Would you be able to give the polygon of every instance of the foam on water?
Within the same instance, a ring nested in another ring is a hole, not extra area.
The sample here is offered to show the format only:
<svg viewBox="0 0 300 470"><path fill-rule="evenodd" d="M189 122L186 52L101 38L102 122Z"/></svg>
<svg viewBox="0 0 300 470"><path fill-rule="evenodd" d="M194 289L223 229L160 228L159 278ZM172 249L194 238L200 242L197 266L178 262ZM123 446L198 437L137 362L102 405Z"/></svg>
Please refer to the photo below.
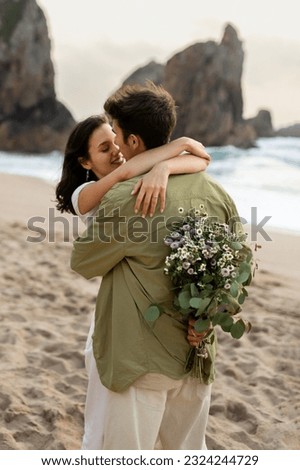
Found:
<svg viewBox="0 0 300 470"><path fill-rule="evenodd" d="M244 150L229 146L208 149L214 159L208 171L227 191L235 201L241 216L251 223L251 213L253 219L253 207L257 208L256 212L258 224L265 216L271 216L265 227L272 227L300 233L300 138L282 138L259 139L256 148Z"/></svg>
<svg viewBox="0 0 300 470"><path fill-rule="evenodd" d="M11 174L16 174L20 175L37 177L50 182L55 182L59 180L61 172L63 157L59 152L54 151L48 154L32 155L28 154L24 155L23 154L0 152L0 172Z"/></svg>
<svg viewBox="0 0 300 470"><path fill-rule="evenodd" d="M266 216L272 216L264 228L278 228L289 231L294 231L300 234L300 138L291 138L277 137L258 139L256 148L246 149L239 149L233 146L219 147L213 147L207 148L213 158L208 171L228 192L233 198L242 217L250 223L253 216L253 207L256 207L257 224ZM24 155L13 153L0 152L0 172L34 176L56 183L60 178L63 156L58 152L42 155Z"/></svg>

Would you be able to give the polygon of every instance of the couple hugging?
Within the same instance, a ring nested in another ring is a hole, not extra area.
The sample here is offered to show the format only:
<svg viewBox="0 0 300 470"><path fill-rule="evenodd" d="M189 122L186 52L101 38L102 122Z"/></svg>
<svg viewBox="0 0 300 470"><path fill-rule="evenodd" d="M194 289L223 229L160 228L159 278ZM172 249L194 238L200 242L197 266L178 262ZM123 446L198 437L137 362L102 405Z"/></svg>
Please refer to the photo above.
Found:
<svg viewBox="0 0 300 470"><path fill-rule="evenodd" d="M180 212L204 206L209 216L217 217L221 223L226 223L233 217L238 218L235 204L222 187L204 172L211 159L200 142L184 137L169 142L176 120L175 101L164 88L149 82L144 86L123 86L104 103L105 115L90 117L78 124L70 135L66 148L62 176L56 190L58 209L76 214L87 224L86 232L74 242L70 268L87 279L98 276L102 278L85 353L88 381L82 449L176 449L183 450L206 449L205 435L210 405L211 385L214 379L214 362L216 351L216 337L212 331L201 379L192 377L186 366L186 360L190 350L201 342L205 333L197 333L193 327L193 320L184 323L174 308L171 280L164 274L165 260L170 248L163 242L174 222L182 217ZM146 321L144 314L150 304L163 304L164 311L155 322Z"/></svg>

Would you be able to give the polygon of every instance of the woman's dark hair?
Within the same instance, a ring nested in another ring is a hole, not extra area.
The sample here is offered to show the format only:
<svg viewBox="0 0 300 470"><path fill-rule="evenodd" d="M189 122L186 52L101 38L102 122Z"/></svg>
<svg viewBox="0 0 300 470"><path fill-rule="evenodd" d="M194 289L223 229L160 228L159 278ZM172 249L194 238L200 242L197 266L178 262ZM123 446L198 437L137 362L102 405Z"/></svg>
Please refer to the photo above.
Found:
<svg viewBox="0 0 300 470"><path fill-rule="evenodd" d="M104 124L109 122L105 115L94 115L78 123L73 130L70 135L65 148L63 165L61 179L56 188L56 206L59 211L64 212L70 212L75 215L75 212L72 204L71 197L75 189L86 181L87 170L84 169L80 163L80 159L84 161L89 159L89 140L93 132ZM98 179L96 175L90 170L89 175L89 179L94 180Z"/></svg>

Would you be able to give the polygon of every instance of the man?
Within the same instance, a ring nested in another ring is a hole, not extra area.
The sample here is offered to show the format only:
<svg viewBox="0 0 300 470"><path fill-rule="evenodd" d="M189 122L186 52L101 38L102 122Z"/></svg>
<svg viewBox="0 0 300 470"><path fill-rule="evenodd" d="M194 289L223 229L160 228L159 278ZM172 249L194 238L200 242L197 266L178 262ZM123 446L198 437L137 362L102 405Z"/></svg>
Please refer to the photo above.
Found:
<svg viewBox="0 0 300 470"><path fill-rule="evenodd" d="M164 214L143 218L134 214L134 199L130 194L136 179L128 180L113 187L103 199L100 205L97 220L90 226L85 236L74 242L71 265L72 269L87 278L104 276L97 300L93 348L101 383L108 389L106 420L104 426L103 449L152 449L156 448L189 450L206 448L205 435L210 403L211 387L214 377L215 338L213 332L208 349L208 358L204 359L201 380L191 377L186 362L190 349L187 326L173 307L172 286L170 280L164 273L164 263L169 251L163 240L175 221L181 219L179 208L188 209L204 204L209 215L218 217L222 223L238 217L234 203L219 185L202 172L191 175L178 175L170 177ZM173 98L162 88L150 84L146 87L136 86L124 86L107 100L103 108L111 116L116 137L115 143L127 160L143 151L167 143L176 122L175 104ZM164 312L155 322L147 322L144 313L151 304L163 305ZM195 334L198 342L200 336L190 330L189 338L192 345Z"/></svg>

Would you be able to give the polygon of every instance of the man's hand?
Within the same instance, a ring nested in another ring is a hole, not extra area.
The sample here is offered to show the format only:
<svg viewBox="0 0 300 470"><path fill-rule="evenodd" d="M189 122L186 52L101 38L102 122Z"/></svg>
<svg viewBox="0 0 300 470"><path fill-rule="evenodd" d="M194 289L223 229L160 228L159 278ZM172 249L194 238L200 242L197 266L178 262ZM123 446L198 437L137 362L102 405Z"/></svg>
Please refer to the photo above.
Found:
<svg viewBox="0 0 300 470"><path fill-rule="evenodd" d="M211 330L212 329L208 329L203 332L199 333L194 329L194 325L196 321L197 320L191 319L189 319L189 322L187 339L190 345L194 347L198 347L201 342L207 335Z"/></svg>

